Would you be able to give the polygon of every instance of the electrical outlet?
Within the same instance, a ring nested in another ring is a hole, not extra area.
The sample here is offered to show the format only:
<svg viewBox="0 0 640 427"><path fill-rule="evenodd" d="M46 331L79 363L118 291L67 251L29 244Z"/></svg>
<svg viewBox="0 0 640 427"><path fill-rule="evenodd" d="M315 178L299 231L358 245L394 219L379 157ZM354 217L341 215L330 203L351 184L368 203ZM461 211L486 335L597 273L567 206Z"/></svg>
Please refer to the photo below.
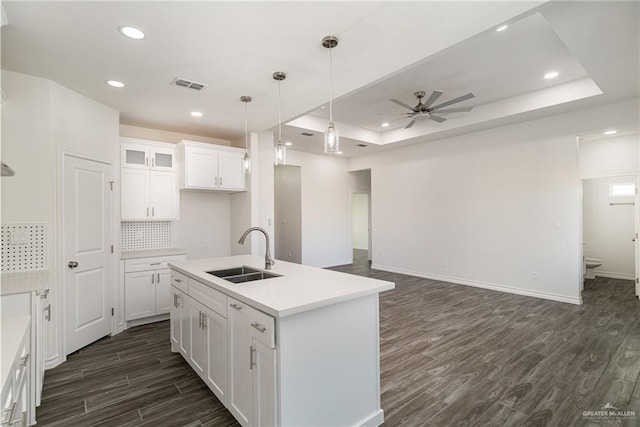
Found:
<svg viewBox="0 0 640 427"><path fill-rule="evenodd" d="M385 259L386 258L386 254L387 253L383 252L381 254L382 259Z"/></svg>
<svg viewBox="0 0 640 427"><path fill-rule="evenodd" d="M291 258L292 257L292 253L290 250L288 253L288 257Z"/></svg>
<svg viewBox="0 0 640 427"><path fill-rule="evenodd" d="M443 268L446 267L447 264L445 259L442 259L441 261L441 265Z"/></svg>
<svg viewBox="0 0 640 427"><path fill-rule="evenodd" d="M139 231L139 230L135 232L135 237L137 240L141 240L143 239L143 235L142 231Z"/></svg>
<svg viewBox="0 0 640 427"><path fill-rule="evenodd" d="M537 280L538 278L538 272L536 271L532 271L532 272L531 276L532 280Z"/></svg>

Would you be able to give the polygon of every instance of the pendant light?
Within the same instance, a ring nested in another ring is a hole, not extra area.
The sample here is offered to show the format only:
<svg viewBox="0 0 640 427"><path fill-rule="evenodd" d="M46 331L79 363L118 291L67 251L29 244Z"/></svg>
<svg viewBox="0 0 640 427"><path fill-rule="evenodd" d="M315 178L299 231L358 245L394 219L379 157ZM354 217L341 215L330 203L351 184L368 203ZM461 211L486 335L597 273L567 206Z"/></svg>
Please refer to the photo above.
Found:
<svg viewBox="0 0 640 427"><path fill-rule="evenodd" d="M283 72L274 72L272 78L278 82L278 141L275 147L275 158L274 162L276 166L279 165L286 165L286 147L282 141L282 134L281 111L281 95L280 91L281 81L286 80L286 74Z"/></svg>
<svg viewBox="0 0 640 427"><path fill-rule="evenodd" d="M240 98L241 102L243 102L245 106L245 153L242 164L243 172L249 174L251 171L251 160L248 151L248 103L252 101L252 98L249 96L241 96Z"/></svg>
<svg viewBox="0 0 640 427"><path fill-rule="evenodd" d="M326 153L334 153L339 154L340 150L339 143L339 133L337 129L335 129L332 112L332 84L333 86L332 77L332 49L338 45L338 38L334 36L327 36L322 39L322 46L329 50L330 74L329 99L329 116L330 116L328 128L325 134L324 151Z"/></svg>

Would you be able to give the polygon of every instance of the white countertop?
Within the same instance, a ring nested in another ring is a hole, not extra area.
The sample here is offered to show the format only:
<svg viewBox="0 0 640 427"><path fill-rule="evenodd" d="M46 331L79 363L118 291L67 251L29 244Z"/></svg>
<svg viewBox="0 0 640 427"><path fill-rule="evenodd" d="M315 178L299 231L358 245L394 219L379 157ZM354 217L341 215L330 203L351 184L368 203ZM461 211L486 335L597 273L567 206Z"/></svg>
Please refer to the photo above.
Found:
<svg viewBox="0 0 640 427"><path fill-rule="evenodd" d="M166 248L162 249L155 249L143 250L125 251L121 252L120 260L152 257L163 256L182 255L186 255L186 251L181 249L175 248Z"/></svg>
<svg viewBox="0 0 640 427"><path fill-rule="evenodd" d="M16 358L19 347L23 339L29 328L30 322L30 316L20 316L0 319L1 346L0 379L0 383L3 389L12 365Z"/></svg>
<svg viewBox="0 0 640 427"><path fill-rule="evenodd" d="M348 300L393 289L395 283L296 264L278 260L269 272L281 275L280 277L237 284L232 283L207 273L211 271L243 266L264 270L265 264L264 257L247 255L219 258L204 259L169 263L170 267L192 278L275 317L283 317Z"/></svg>
<svg viewBox="0 0 640 427"><path fill-rule="evenodd" d="M42 292L49 288L49 270L32 270L30 271L18 272L2 273L0 276L0 294L4 295L28 292L36 291L37 292Z"/></svg>

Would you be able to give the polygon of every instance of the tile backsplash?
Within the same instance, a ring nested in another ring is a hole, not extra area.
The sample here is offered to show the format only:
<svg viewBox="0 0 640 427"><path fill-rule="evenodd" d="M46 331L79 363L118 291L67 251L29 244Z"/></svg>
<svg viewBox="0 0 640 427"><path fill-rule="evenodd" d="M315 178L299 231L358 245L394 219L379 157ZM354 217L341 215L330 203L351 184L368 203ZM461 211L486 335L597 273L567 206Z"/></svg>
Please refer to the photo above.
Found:
<svg viewBox="0 0 640 427"><path fill-rule="evenodd" d="M121 250L124 251L171 248L172 246L172 221L126 221L121 223Z"/></svg>
<svg viewBox="0 0 640 427"><path fill-rule="evenodd" d="M2 251L1 262L1 272L14 272L47 269L47 223L6 223L1 225L1 247Z"/></svg>

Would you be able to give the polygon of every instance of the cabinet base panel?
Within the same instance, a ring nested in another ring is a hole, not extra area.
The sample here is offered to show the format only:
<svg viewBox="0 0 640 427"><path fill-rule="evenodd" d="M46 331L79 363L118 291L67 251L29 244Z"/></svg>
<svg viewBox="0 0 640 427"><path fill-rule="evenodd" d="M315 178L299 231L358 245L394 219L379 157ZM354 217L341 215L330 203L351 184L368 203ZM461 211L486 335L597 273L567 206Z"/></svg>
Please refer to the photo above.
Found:
<svg viewBox="0 0 640 427"><path fill-rule="evenodd" d="M161 321L169 320L171 314L168 313L155 316L127 321L125 323L125 330L133 327Z"/></svg>

